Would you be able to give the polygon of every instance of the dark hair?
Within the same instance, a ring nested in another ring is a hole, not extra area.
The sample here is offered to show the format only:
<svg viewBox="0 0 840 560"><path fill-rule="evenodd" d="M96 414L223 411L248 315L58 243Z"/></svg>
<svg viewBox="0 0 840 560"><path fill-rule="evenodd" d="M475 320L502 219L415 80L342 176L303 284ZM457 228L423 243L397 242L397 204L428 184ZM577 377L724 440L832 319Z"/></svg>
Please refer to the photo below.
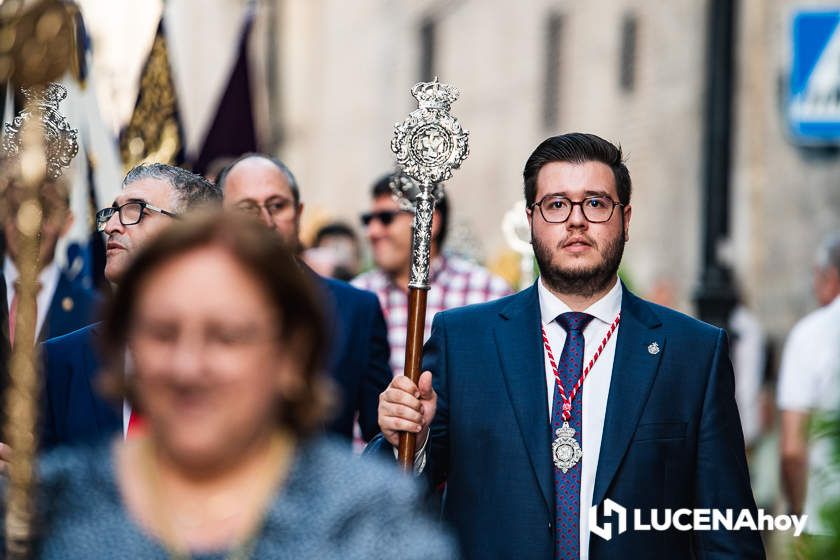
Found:
<svg viewBox="0 0 840 560"><path fill-rule="evenodd" d="M342 222L331 222L319 228L315 235L312 246L319 247L324 237L335 236L343 236L349 238L355 242L358 240L356 233L350 226Z"/></svg>
<svg viewBox="0 0 840 560"><path fill-rule="evenodd" d="M621 148L593 134L579 133L571 133L552 137L545 140L535 149L526 162L523 173L525 202L528 208L535 202L537 187L536 183L539 171L545 165L552 162L567 162L577 164L592 161L600 162L610 167L614 176L619 202L626 205L630 203L631 191L631 181L629 172L624 162Z"/></svg>
<svg viewBox="0 0 840 560"><path fill-rule="evenodd" d="M441 200L436 202L435 206L435 210L439 212L441 226L439 234L435 240L438 245L438 249L442 248L448 233L449 225L449 208L448 197L444 196ZM371 196L375 199L384 196L393 196L393 192L390 187L390 182L394 174L387 174L376 181L373 185L371 191Z"/></svg>
<svg viewBox="0 0 840 560"><path fill-rule="evenodd" d="M249 152L242 155L237 158L224 167L219 173L216 179L216 183L223 192L225 184L228 175L237 164L247 159L253 158L257 158L265 160L273 164L285 177L290 188L296 206L300 204L300 193L298 184L294 175L288 167L282 161L275 157L265 154L253 152Z"/></svg>
<svg viewBox="0 0 840 560"><path fill-rule="evenodd" d="M135 305L142 286L153 273L172 260L196 250L209 247L220 248L229 254L262 285L276 313L280 338L301 369L301 390L282 395L278 421L298 435L307 435L323 423L331 401L329 383L322 374L323 357L326 353L324 319L312 282L278 236L258 221L229 213L206 213L200 212L175 222L136 254L106 310L103 329L103 352L109 377L105 380L114 392L131 395L130 386L124 382L124 355L133 320L137 315Z"/></svg>
<svg viewBox="0 0 840 560"><path fill-rule="evenodd" d="M220 189L202 176L181 168L161 163L148 163L138 165L131 169L123 180L123 187L141 179L154 179L168 182L175 192L178 207L175 211L182 212L204 206L220 206L222 199L222 193Z"/></svg>

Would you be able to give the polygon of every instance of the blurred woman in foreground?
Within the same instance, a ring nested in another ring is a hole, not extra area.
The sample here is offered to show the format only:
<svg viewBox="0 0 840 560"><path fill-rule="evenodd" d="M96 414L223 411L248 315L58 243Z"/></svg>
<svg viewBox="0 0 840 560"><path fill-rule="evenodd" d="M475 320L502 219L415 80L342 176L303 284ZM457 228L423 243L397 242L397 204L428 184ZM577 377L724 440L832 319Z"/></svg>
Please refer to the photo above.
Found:
<svg viewBox="0 0 840 560"><path fill-rule="evenodd" d="M417 513L418 495L411 481L389 468L350 457L347 451L314 434L324 421L327 400L320 369L326 348L318 304L295 259L262 224L230 216L211 215L176 223L136 257L105 318L105 356L110 379L119 381L134 409L144 415L144 434L100 448L60 450L46 458L41 478L42 510L38 551L41 558L296 558L447 558L453 555L450 543L429 520Z"/></svg>

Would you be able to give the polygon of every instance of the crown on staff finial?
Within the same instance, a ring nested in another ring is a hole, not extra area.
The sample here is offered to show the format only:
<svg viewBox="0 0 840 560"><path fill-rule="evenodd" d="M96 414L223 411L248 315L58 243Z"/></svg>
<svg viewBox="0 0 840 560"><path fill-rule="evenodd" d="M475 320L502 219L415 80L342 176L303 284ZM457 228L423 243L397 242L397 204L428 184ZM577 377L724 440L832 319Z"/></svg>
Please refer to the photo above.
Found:
<svg viewBox="0 0 840 560"><path fill-rule="evenodd" d="M21 90L27 102L24 108L14 119L12 123L6 123L1 147L7 156L14 157L20 153L22 140L21 134L26 124L33 116L31 108L34 104L40 113L40 123L43 128L45 155L47 160L47 177L54 180L60 176L63 168L68 166L78 152L77 135L79 130L71 128L65 117L59 111L59 103L67 97L67 89L56 83L50 83L43 87L22 88Z"/></svg>
<svg viewBox="0 0 840 560"><path fill-rule="evenodd" d="M451 104L459 98L460 94L460 90L452 85L439 83L437 76L432 82L422 82L417 84L411 89L411 93L418 102L420 109L428 109L448 111Z"/></svg>
<svg viewBox="0 0 840 560"><path fill-rule="evenodd" d="M420 105L401 123L396 123L394 135L391 142L391 148L396 157L396 164L402 171L421 186L430 186L447 180L451 177L453 169L457 169L469 153L468 140L469 134L449 112L450 105L459 97L460 91L451 85L438 82L436 77L433 82L421 82L412 87L411 92Z"/></svg>

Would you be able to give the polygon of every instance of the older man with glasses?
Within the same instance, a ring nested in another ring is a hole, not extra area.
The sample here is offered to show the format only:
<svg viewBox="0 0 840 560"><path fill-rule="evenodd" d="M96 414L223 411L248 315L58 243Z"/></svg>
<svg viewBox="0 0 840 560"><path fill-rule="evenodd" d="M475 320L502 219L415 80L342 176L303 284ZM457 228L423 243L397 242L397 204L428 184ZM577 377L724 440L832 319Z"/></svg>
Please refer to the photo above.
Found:
<svg viewBox="0 0 840 560"><path fill-rule="evenodd" d="M308 269L306 274L318 292L327 321L330 353L326 361L327 371L336 385L339 402L332 419L326 428L329 432L342 437L349 443L354 433L354 419L358 418L361 439L367 441L378 432L377 411L379 396L392 377L388 362L388 346L385 322L375 295L355 288L344 282L320 276ZM288 247L297 252L300 248L299 234L300 220L304 206L297 181L291 170L280 160L266 154L248 153L241 156L220 172L217 182L224 194L223 207L227 210L248 215L259 220L268 228L275 231Z"/></svg>
<svg viewBox="0 0 840 560"><path fill-rule="evenodd" d="M110 206L96 213L96 228L106 236L106 259L105 276L110 282L118 284L135 253L181 215L204 206L220 206L221 190L202 177L186 170L164 164L152 163L134 167L124 179L122 190ZM110 435L120 430L125 434L137 424L138 417L126 406L120 411L101 398L95 387L95 377L98 372L100 361L97 353L100 324L95 323L67 335L49 340L44 344L45 380L42 414L42 448Z"/></svg>

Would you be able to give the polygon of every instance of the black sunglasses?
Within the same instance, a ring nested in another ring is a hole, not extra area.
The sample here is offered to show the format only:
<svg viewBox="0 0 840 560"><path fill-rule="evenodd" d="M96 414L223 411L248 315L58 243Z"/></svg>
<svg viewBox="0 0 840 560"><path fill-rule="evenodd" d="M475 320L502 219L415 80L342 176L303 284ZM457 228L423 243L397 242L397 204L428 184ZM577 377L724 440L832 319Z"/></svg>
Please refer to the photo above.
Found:
<svg viewBox="0 0 840 560"><path fill-rule="evenodd" d="M408 210L382 210L384 211L372 212L368 212L361 215L361 222L365 227L369 226L372 221L377 220L381 222L385 226L389 226L400 213L413 213Z"/></svg>

